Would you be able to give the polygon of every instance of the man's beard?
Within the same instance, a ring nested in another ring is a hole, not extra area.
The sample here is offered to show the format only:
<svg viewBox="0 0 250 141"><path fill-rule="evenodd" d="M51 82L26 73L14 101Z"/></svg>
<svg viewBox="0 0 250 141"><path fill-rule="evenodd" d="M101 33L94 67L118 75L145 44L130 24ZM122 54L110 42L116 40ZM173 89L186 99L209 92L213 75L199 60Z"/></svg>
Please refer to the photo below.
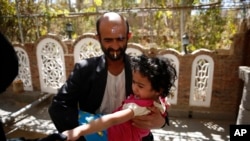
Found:
<svg viewBox="0 0 250 141"><path fill-rule="evenodd" d="M108 58L113 61L119 60L124 57L127 46L126 45L122 47L121 47L116 50L115 50L112 48L105 49L103 46L101 46L102 50L106 56Z"/></svg>

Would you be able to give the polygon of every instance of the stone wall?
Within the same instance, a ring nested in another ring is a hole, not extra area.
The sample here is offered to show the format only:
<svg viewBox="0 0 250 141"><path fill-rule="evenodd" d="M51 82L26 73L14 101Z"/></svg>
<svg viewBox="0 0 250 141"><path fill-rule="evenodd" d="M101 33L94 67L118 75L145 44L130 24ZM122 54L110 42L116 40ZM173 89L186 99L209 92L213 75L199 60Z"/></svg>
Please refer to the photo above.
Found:
<svg viewBox="0 0 250 141"><path fill-rule="evenodd" d="M249 31L245 33L240 33L234 36L232 45L230 50L215 50L217 51L198 50L190 54L184 55L176 51L168 50L159 50L155 49L151 50L146 50L146 54L155 55L164 52L168 52L177 56L180 62L178 82L178 97L177 104L171 105L170 110L170 116L176 116L200 118L217 118L225 119L236 120L240 101L242 95L243 81L239 79L239 66L250 66L250 50L249 39L250 33ZM212 89L211 107L206 107L190 106L189 103L191 77L192 63L196 56L201 54L205 54L212 57L214 61L214 75ZM27 53L29 57L30 61L30 65L33 87L34 91L40 91L39 73L38 68L36 53L36 46L37 42L35 43L28 43L23 45L22 47ZM65 55L64 57L66 66L66 74L68 77L74 66L74 62L73 47L77 41L68 40L59 42L62 44ZM40 39L47 37L52 35L46 35ZM11 86L7 91L12 91ZM52 37L56 39L61 40L55 36Z"/></svg>

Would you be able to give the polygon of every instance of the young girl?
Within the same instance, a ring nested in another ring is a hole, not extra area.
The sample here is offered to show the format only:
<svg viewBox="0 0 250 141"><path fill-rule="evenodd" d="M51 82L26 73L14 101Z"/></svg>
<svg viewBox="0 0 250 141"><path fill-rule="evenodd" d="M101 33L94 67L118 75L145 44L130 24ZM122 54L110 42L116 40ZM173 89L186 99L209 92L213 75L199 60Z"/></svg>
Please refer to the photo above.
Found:
<svg viewBox="0 0 250 141"><path fill-rule="evenodd" d="M150 131L149 129L143 129L133 126L131 121L135 116L139 116L143 115L150 114L150 110L147 109L147 107L154 106L158 108L161 112L164 117L166 116L168 105L164 98L169 94L171 88L174 84L176 77L176 70L170 63L167 59L161 58L150 58L144 55L140 56L131 58L131 61L133 80L132 86L133 92L122 104L114 113L101 116L94 116L88 113L84 112L80 113L79 121L81 125L71 130L64 131L63 134L67 136L67 141L72 141L76 140L82 136L84 136L87 141L105 140L112 141L140 141L142 137L148 135ZM104 131L104 129L108 129Z"/></svg>

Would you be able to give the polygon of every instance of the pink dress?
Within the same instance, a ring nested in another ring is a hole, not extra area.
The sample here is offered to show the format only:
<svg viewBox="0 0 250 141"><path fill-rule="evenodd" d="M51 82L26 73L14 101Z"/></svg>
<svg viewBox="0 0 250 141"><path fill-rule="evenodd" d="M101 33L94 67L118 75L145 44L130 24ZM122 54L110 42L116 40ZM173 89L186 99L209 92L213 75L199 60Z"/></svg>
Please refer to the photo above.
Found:
<svg viewBox="0 0 250 141"><path fill-rule="evenodd" d="M90 134L84 136L87 141L141 141L142 137L146 136L149 134L150 130L146 129L138 128L132 125L130 120L127 122L109 127L108 129L103 131ZM166 116L166 110L168 105L165 103L165 99L163 98L159 98L159 99L161 103L158 103L152 100L144 100L135 98L134 95L130 95L127 99L123 101L122 106L121 106L114 111L114 112L129 108L131 108L134 112L134 116L145 115L150 114L150 112L147 108L147 107L154 106L158 108L161 112L164 117ZM79 123L80 125L88 123L93 120L101 117L103 115L97 114L93 114L82 111L79 111Z"/></svg>
<svg viewBox="0 0 250 141"><path fill-rule="evenodd" d="M142 137L147 136L150 132L150 130L146 129L138 128L134 126L130 123L132 123L131 121L127 121L127 122L117 125L111 127L107 129L108 137L108 141L141 141ZM124 100L123 104L117 109L113 112L117 111L122 110L124 106L122 105L132 103L136 103L139 107L138 109L140 109L140 107L148 107L155 105L157 107L154 103L156 103L152 100L145 100L137 99L132 95L127 98L129 99ZM163 116L166 116L165 113L167 106L165 103L164 105L162 104L166 102L165 101L162 97L161 100L160 98L161 104L159 104L158 109L159 107L161 111Z"/></svg>

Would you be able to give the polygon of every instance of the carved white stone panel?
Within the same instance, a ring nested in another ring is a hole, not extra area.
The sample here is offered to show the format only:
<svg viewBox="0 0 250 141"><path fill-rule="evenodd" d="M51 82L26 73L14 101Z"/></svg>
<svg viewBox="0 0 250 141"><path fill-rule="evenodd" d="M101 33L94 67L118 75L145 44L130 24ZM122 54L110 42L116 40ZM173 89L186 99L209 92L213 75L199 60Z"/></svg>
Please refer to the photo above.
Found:
<svg viewBox="0 0 250 141"><path fill-rule="evenodd" d="M143 50L142 52L143 47L139 44L133 43L129 43L127 49L126 50L126 54L130 55L131 56L138 56L143 54Z"/></svg>
<svg viewBox="0 0 250 141"><path fill-rule="evenodd" d="M62 46L57 40L50 38L46 38L42 40L37 44L37 59L39 67L39 73L41 89L42 92L55 93L57 93L57 90L62 86L66 79L65 74L65 68L64 53L62 47Z"/></svg>
<svg viewBox="0 0 250 141"><path fill-rule="evenodd" d="M32 81L31 76L30 67L29 58L25 50L20 47L17 45L16 44L14 48L18 57L19 70L18 75L15 79L19 79L22 80L24 88L24 90L29 91L33 91Z"/></svg>
<svg viewBox="0 0 250 141"><path fill-rule="evenodd" d="M86 37L84 38L79 41L78 41L74 47L74 61L75 63L83 59L90 58L90 57L99 56L103 54L103 53L101 49L99 41L93 38L89 37Z"/></svg>
<svg viewBox="0 0 250 141"><path fill-rule="evenodd" d="M212 58L210 56L206 55L199 55L201 56L197 56L193 62L192 66L191 83L190 95L189 104L192 106L199 106L210 107L212 92L213 70L214 72L214 62Z"/></svg>

